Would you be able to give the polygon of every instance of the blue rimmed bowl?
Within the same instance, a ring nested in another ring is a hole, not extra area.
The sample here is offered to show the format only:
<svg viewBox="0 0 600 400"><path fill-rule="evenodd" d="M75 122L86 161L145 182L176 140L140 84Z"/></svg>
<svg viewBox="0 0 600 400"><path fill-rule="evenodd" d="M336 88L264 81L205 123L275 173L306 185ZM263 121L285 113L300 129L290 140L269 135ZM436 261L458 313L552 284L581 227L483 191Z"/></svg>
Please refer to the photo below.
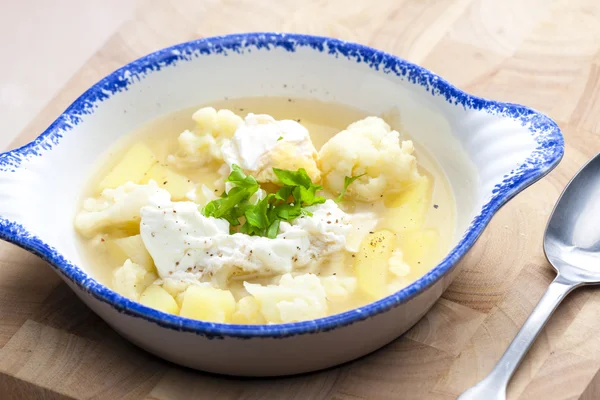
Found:
<svg viewBox="0 0 600 400"><path fill-rule="evenodd" d="M362 356L399 337L425 314L451 282L455 266L475 242L497 210L519 192L541 178L558 164L564 152L563 138L557 125L544 115L523 106L486 100L467 94L427 70L386 53L364 46L329 38L294 34L249 33L202 39L163 49L133 62L107 76L84 93L33 142L21 148L0 155L0 237L44 258L92 310L131 342L163 358L185 366L218 373L259 376L292 374L325 368ZM131 301L99 283L87 273L72 224L78 197L97 160L115 141L140 125L163 114L228 97L247 97L264 95L303 97L346 104L376 115L392 111L399 113L402 126L422 148L426 148L446 174L456 198L456 231L452 249L438 265L413 284L381 300L341 314L305 322L257 326L208 323L166 314Z"/></svg>

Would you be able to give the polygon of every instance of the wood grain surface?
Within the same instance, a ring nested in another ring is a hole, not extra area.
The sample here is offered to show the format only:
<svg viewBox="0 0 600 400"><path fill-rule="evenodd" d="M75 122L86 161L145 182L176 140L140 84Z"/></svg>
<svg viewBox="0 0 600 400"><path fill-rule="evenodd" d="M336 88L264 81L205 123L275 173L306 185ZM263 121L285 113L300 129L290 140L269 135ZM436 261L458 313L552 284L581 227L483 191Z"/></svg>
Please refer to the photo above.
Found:
<svg viewBox="0 0 600 400"><path fill-rule="evenodd" d="M153 50L187 40L219 34L249 31L290 31L333 36L377 47L429 68L469 92L494 99L522 103L546 113L562 126L567 146L564 160L549 176L519 195L500 211L462 264L462 271L438 303L411 331L385 348L352 363L318 373L279 379L233 379L186 370L152 357L121 339L75 297L43 261L13 246L0 242L0 399L16 399L344 399L453 399L488 373L555 275L543 256L541 242L546 220L561 190L577 169L600 149L600 2L596 0L295 0L88 1L84 7L76 0L18 2L0 0L0 25L15 26L15 35L1 38L3 64L7 64L7 49L33 45L46 49L39 63L29 56L13 57L0 75L0 97L5 113L2 119L22 118L10 126L19 131L0 134L10 148L32 140L89 86L118 67ZM574 291L554 314L510 384L508 399L600 399L600 289L586 288ZM44 27L53 27L45 36Z"/></svg>

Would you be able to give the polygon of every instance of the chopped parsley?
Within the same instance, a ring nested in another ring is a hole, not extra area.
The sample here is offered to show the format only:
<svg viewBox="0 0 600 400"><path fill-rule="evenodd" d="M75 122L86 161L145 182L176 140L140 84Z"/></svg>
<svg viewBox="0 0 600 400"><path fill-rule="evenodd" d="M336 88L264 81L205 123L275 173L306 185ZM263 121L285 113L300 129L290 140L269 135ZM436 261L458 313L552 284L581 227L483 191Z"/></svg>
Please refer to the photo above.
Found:
<svg viewBox="0 0 600 400"><path fill-rule="evenodd" d="M350 176L352 177L345 176L344 181L344 187L342 191L338 196L336 199L336 202L341 202L350 184L351 185L354 181L367 174L365 173L362 174L357 176Z"/></svg>
<svg viewBox="0 0 600 400"><path fill-rule="evenodd" d="M280 221L291 221L303 215L313 215L305 208L314 205L324 203L326 198L317 195L318 191L323 190L322 186L314 184L304 168L294 171L272 168L282 185L275 193L268 194L253 204L249 200L259 189L259 185L255 178L250 175L246 175L238 165L232 165L232 171L226 181L236 185L227 192L223 192L219 198L210 202L201 209L204 216L224 219L228 221L233 228L239 226L239 232L254 236L260 236L274 238L279 234Z"/></svg>

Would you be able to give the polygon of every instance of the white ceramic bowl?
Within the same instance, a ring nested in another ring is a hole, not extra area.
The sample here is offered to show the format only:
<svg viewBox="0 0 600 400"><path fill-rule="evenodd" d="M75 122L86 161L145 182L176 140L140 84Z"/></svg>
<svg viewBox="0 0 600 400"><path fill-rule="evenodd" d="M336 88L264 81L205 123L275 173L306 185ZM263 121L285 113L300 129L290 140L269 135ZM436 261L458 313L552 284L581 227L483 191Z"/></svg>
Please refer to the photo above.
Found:
<svg viewBox="0 0 600 400"><path fill-rule="evenodd" d="M556 124L544 115L522 106L485 100L466 94L429 71L388 54L364 46L323 37L266 33L251 33L203 39L160 50L115 71L85 92L37 139L22 148L0 155L0 237L40 256L50 264L86 304L125 338L154 354L178 364L217 373L260 376L299 373L329 367L362 356L390 342L410 328L429 310L451 281L456 262L470 249L493 215L505 202L550 171L562 158L564 141ZM411 285L383 299L345 313L307 322L258 326L208 323L159 312L122 297L90 277L76 244L73 222L78 197L96 161L115 141L151 119L187 107L228 97L260 96L264 95L303 97L343 103L377 115L397 106L405 130L434 156L447 175L457 202L457 227L453 249L435 268Z"/></svg>

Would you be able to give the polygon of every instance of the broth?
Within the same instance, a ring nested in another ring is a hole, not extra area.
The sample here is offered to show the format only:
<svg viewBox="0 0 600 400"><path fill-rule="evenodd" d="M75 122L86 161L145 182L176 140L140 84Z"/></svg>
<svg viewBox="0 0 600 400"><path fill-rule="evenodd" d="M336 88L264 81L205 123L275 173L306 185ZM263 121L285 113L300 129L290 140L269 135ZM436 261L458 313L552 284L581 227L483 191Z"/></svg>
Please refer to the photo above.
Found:
<svg viewBox="0 0 600 400"><path fill-rule="evenodd" d="M387 207L394 200L386 198L373 202L345 201L339 205L346 212L374 212L380 219L373 231L388 230L396 234L401 248L403 241L421 249L402 249L409 259L410 272L395 282L395 290L415 281L435 266L447 251L453 239L455 224L455 207L452 192L443 172L429 154L415 143L419 173L429 178L430 196L427 200L424 223L415 229L422 233L415 236L414 229L398 226L398 217L399 207ZM242 117L249 113L272 115L277 120L294 119L308 129L312 141L317 151L331 138L350 124L368 116L364 112L342 105L297 98L262 97L231 99L210 103L216 109L228 109ZM119 142L103 157L83 194L84 198L97 197L99 184L102 180L122 158L126 151L135 143L143 143L152 151L161 164L166 164L168 155L177 153L179 134L195 125L190 116L200 107L192 107L153 120ZM80 238L80 245L89 272L104 285L113 287L112 281L115 270L123 265L123 253L105 244L115 237L129 235L119 230L115 231L105 230L92 238ZM356 277L354 268L355 254L343 252L333 256L324 264L296 269L292 274L299 275L310 272L320 276ZM216 191L214 184L221 176L218 171L220 166L216 163L197 168L181 168L176 171L196 184L205 184L209 188ZM278 283L280 276L241 276L233 276L228 280L226 289L231 291L236 301L247 295L243 285L243 280L264 285ZM328 302L328 316L377 300L360 290L356 290L343 301ZM403 140L409 139L407 133L401 131L398 122L386 119L392 128L398 130ZM409 132L415 136L419 132ZM428 246L428 241L434 244Z"/></svg>

